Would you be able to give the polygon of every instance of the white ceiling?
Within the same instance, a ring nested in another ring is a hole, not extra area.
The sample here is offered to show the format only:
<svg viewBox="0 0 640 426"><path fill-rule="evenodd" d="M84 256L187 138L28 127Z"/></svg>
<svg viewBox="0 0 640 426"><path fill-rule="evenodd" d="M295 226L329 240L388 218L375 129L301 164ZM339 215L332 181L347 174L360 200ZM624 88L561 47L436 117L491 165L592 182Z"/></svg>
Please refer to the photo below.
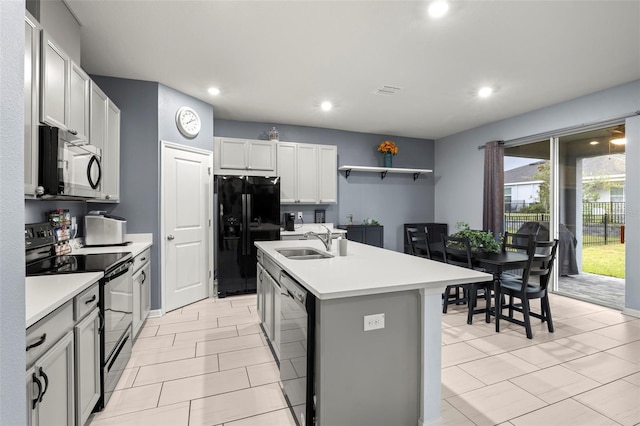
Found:
<svg viewBox="0 0 640 426"><path fill-rule="evenodd" d="M311 126L372 133L435 139L640 78L640 1L593 0L589 1L487 1L453 1L446 17L435 21L426 15L426 1L212 1L113 1L65 0L82 25L82 67L91 74L156 81L214 105L215 118ZM475 92L482 85L493 85L497 92L489 99L479 99ZM402 88L391 97L372 94L383 84ZM321 111L318 105L328 99L336 105L331 112ZM210 86L220 87L222 94L215 98L206 92Z"/></svg>

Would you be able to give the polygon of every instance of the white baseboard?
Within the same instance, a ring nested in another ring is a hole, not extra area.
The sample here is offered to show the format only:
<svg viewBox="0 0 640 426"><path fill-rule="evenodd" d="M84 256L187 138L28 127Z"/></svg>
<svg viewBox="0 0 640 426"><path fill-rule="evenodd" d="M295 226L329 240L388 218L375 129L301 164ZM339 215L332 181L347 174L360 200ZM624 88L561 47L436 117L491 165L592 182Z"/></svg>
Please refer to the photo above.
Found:
<svg viewBox="0 0 640 426"><path fill-rule="evenodd" d="M148 318L153 318L162 317L163 315L163 314L161 309L158 309L154 310L150 310L149 315L148 313Z"/></svg>
<svg viewBox="0 0 640 426"><path fill-rule="evenodd" d="M623 314L640 318L640 310L633 309L626 307L625 307L622 312Z"/></svg>

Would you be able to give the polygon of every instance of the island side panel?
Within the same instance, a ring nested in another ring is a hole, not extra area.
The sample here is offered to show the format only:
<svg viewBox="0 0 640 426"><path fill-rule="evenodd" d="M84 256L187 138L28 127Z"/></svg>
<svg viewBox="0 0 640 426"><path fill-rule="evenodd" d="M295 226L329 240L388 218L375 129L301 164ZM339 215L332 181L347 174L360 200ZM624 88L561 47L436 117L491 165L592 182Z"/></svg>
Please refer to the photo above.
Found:
<svg viewBox="0 0 640 426"><path fill-rule="evenodd" d="M420 295L418 290L327 300L317 300L316 305L316 390L317 399L316 416L319 426L362 425L374 426L405 425L417 426L420 417L421 355L421 324ZM385 313L385 328L364 332L364 315Z"/></svg>

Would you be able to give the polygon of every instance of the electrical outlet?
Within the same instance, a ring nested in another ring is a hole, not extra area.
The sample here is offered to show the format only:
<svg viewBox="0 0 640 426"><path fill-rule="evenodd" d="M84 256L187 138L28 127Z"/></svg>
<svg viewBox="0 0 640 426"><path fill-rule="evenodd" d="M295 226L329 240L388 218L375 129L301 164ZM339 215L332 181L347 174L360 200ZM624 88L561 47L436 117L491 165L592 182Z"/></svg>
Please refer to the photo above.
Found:
<svg viewBox="0 0 640 426"><path fill-rule="evenodd" d="M301 212L297 212L297 219L299 220L303 220L303 213Z"/></svg>
<svg viewBox="0 0 640 426"><path fill-rule="evenodd" d="M376 314L364 316L364 331L368 331L378 329L383 329L385 326L385 313Z"/></svg>

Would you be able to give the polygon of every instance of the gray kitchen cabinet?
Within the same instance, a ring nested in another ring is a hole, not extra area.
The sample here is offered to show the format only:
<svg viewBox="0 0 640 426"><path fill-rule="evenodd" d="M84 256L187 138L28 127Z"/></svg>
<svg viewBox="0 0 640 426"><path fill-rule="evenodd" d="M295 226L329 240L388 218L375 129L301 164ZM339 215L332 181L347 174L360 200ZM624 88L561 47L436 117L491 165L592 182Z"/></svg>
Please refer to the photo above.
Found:
<svg viewBox="0 0 640 426"><path fill-rule="evenodd" d="M383 226L375 225L339 225L338 229L345 229L347 232L347 239L353 241L370 245L379 247L383 247L384 240L383 235Z"/></svg>
<svg viewBox="0 0 640 426"><path fill-rule="evenodd" d="M56 43L45 30L42 30L41 55L41 78L40 121L49 125L57 127L66 130L69 120L69 105L68 101L69 91L69 73L71 62L69 57Z"/></svg>
<svg viewBox="0 0 640 426"><path fill-rule="evenodd" d="M279 283L261 263L263 259L262 251L258 251L257 276L257 293L258 303L257 307L263 330L276 357L280 357L280 318L281 314L280 287ZM270 264L268 267L274 272L277 268L273 262L269 260Z"/></svg>
<svg viewBox="0 0 640 426"><path fill-rule="evenodd" d="M136 338L146 319L150 310L150 248L143 252L134 258L133 275L133 318L132 331L134 338Z"/></svg>
<svg viewBox="0 0 640 426"><path fill-rule="evenodd" d="M75 366L76 388L76 424L81 425L85 424L97 402L101 394L100 377L100 334L101 320L99 316L99 310L96 306L89 314L74 327L75 341Z"/></svg>
<svg viewBox="0 0 640 426"><path fill-rule="evenodd" d="M32 370L28 370L27 380L31 380L31 394L30 401L36 401L29 404L30 410L29 421L32 426L39 426L50 425L54 426L65 425L71 426L75 425L74 362L74 333L70 331L36 361Z"/></svg>
<svg viewBox="0 0 640 426"><path fill-rule="evenodd" d="M260 263L257 263L256 285L257 303L257 312L261 322L264 322L264 288L267 284L266 279L266 272Z"/></svg>
<svg viewBox="0 0 640 426"><path fill-rule="evenodd" d="M230 174L234 175L243 174L262 176L276 175L276 144L271 141L218 137L214 139L215 159L215 174Z"/></svg>
<svg viewBox="0 0 640 426"><path fill-rule="evenodd" d="M26 11L25 20L25 36L24 95L25 99L24 112L24 194L34 196L38 181L38 135L39 117L38 100L39 96L40 56L40 34L41 28L38 22Z"/></svg>

